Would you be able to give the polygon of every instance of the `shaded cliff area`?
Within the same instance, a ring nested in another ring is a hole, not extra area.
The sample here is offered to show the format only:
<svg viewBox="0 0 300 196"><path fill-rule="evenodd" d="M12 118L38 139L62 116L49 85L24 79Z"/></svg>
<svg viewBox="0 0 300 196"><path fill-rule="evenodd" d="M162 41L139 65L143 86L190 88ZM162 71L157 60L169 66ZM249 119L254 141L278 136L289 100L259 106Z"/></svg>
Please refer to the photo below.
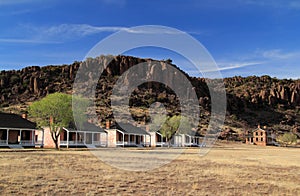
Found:
<svg viewBox="0 0 300 196"><path fill-rule="evenodd" d="M32 102L40 99L48 94L55 92L59 92L72 93L72 88L79 66L89 66L88 61L101 64L106 64L110 61L99 80L96 91L95 98L97 109L98 119L103 122L107 119L113 119L113 115L110 106L110 97L115 84L119 77L130 68L139 63L147 63L150 65L145 69L139 70L141 75L147 73L159 72L163 74L166 83L176 83L179 79L172 77L180 72L183 76L188 78L195 90L199 101L201 122L198 129L205 132L210 115L210 94L205 79L201 78L190 77L179 69L176 65L172 65L177 71L170 71L165 64L173 62L170 60L165 60L158 61L151 59L144 59L128 56L101 56L94 59L88 59L84 62L75 62L70 65L36 67L38 66L28 67L21 70L3 71L0 72L0 100L1 110L19 112L25 111L28 105ZM258 124L264 125L278 131L283 131L298 130L300 123L300 80L277 79L266 76L257 77L255 76L245 77L240 77L226 78L223 80L226 88L227 100L227 113L225 125L225 129L241 130L253 128ZM131 111L133 118L143 123L150 121L148 110L149 106L155 102L162 102L165 106L169 113L178 113L180 110L178 99L174 91L166 86L156 82L148 83L141 85L132 92L130 100ZM89 82L83 83L81 88L88 88ZM208 80L212 84L217 84L218 80ZM124 77L129 81L130 73Z"/></svg>

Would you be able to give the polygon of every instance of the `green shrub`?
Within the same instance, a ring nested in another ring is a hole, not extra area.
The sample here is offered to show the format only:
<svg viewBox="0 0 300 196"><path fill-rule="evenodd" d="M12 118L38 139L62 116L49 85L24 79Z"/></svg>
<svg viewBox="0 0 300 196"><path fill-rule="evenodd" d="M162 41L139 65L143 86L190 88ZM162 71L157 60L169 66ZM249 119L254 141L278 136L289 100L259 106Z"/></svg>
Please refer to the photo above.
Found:
<svg viewBox="0 0 300 196"><path fill-rule="evenodd" d="M284 134L277 137L278 142L284 145L285 146L296 143L297 141L297 136L295 134L291 133L284 133Z"/></svg>

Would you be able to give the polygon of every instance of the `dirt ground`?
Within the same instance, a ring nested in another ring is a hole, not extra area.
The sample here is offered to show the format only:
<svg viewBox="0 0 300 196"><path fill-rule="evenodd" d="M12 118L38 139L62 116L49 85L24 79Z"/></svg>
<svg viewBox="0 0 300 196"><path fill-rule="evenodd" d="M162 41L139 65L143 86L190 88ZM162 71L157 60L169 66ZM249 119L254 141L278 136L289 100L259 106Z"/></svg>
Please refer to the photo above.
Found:
<svg viewBox="0 0 300 196"><path fill-rule="evenodd" d="M31 150L17 151L1 150L0 155L0 195L106 195L256 195L300 195L300 148L263 147L241 144L229 144L219 143L205 156L199 156L199 148L187 149L180 157L168 164L157 169L145 172L124 171L113 167L104 163L87 150L64 150L60 151L48 150L37 151Z"/></svg>

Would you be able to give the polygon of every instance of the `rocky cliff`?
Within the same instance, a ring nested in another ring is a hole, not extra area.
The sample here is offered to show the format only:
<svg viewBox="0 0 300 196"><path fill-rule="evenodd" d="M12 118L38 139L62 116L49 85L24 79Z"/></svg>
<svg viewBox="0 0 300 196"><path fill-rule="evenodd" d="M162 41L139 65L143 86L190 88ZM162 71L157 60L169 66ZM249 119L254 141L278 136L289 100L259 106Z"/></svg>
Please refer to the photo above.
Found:
<svg viewBox="0 0 300 196"><path fill-rule="evenodd" d="M232 128L242 129L256 126L258 124L263 124L278 130L285 131L297 128L300 121L300 80L289 80L285 79L281 80L267 76L258 77L254 76L244 78L239 76L231 78L225 78L224 83L226 87L227 97L227 110L226 125ZM55 92L60 92L71 93L76 73L80 65L87 66L88 62L75 62L71 65L36 67L38 66L27 67L21 70L3 71L0 72L0 103L2 110L11 110L14 106L18 105L24 108L33 101L40 99L48 94ZM110 97L113 87L120 75L130 68L139 63L151 63L146 70L140 70L141 74L154 72L158 71L165 74L164 77L167 83L175 83L177 79L172 77L173 73L166 68L166 63L171 63L171 60L163 61L157 61L150 59L144 59L128 56L101 56L95 59L86 59L98 63L105 63L111 60L107 68L103 73L98 82L96 94L96 99L97 111L101 119L113 118L110 107ZM175 93L169 88L159 83L152 82L140 86L132 93L130 101L131 106L135 108L147 108L152 103L156 101L164 102L168 110L174 112L179 112L178 101ZM208 88L206 84L206 80L202 78L189 77L176 66L172 65L181 73L190 80L196 91L201 109L201 125L198 129L204 129L209 120L210 110L210 97ZM134 109L131 114L139 121L148 121L147 112L138 109ZM90 83L84 83L87 89Z"/></svg>

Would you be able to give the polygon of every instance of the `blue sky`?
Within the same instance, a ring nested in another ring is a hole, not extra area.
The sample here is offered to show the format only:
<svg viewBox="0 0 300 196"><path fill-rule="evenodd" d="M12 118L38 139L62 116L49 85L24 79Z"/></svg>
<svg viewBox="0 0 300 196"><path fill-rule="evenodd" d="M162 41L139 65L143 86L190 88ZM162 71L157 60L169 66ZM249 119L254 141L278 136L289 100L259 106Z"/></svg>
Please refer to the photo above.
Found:
<svg viewBox="0 0 300 196"><path fill-rule="evenodd" d="M172 27L187 32L203 44L214 58L223 76L228 77L236 75L246 76L253 75L268 75L279 78L300 78L300 1L296 0L213 0L209 1L199 0L187 0L183 1L175 0L160 1L156 0L149 1L135 0L104 0L90 1L68 0L0 0L0 70L9 69L18 69L31 65L69 64L76 60L81 61L92 47L105 37L120 30L139 25L162 25ZM178 65L189 73L194 74L193 70L190 70L185 60L171 52L157 49L137 49L125 53L136 56L163 59L171 58Z"/></svg>

